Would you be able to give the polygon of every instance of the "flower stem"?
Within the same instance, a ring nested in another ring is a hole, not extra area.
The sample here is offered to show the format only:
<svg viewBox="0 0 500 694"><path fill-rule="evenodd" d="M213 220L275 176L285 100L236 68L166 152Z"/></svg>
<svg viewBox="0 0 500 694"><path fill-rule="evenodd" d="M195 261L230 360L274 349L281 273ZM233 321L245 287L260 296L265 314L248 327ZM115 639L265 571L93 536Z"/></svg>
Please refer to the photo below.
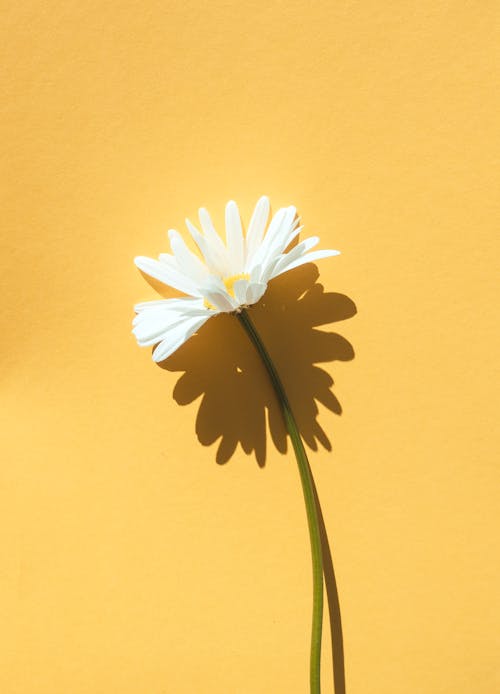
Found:
<svg viewBox="0 0 500 694"><path fill-rule="evenodd" d="M282 409L285 424L293 446L299 470L302 486L306 509L311 547L313 578L313 602L312 625L310 660L310 694L320 694L320 672L323 605L323 568L321 542L318 515L315 500L313 482L310 467L304 446L284 388L270 356L260 338L246 310L244 309L236 314L262 359L270 377Z"/></svg>

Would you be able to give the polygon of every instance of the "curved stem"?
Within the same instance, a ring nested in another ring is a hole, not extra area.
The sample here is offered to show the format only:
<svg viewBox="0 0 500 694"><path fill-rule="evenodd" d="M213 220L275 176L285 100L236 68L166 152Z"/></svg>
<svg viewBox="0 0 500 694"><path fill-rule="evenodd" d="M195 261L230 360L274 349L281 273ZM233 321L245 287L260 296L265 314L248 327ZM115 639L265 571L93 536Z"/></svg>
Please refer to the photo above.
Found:
<svg viewBox="0 0 500 694"><path fill-rule="evenodd" d="M313 603L312 626L310 661L310 694L320 694L320 671L323 604L323 572L321 543L318 514L315 500L313 480L306 452L285 391L276 369L253 324L246 310L244 309L236 314L262 359L270 377L282 409L285 424L291 440L297 460L302 486L306 509L311 547L313 578Z"/></svg>

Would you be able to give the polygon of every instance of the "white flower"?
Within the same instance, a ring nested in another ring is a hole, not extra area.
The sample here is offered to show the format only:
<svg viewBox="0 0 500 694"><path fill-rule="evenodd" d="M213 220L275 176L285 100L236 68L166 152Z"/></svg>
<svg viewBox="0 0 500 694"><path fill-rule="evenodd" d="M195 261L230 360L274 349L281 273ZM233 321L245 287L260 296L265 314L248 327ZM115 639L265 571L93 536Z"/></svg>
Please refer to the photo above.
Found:
<svg viewBox="0 0 500 694"><path fill-rule="evenodd" d="M288 247L301 231L294 206L282 208L273 216L266 233L270 207L268 197L262 196L256 204L246 235L244 235L237 205L232 201L227 203L225 212L226 232L226 244L222 241L205 209L199 209L199 219L203 234L186 218L187 227L202 257L190 251L179 233L173 229L168 232L172 254L160 254L158 261L141 255L135 258L135 265L146 274L188 296L180 298L165 299L137 304L133 331L140 346L157 345L153 353L153 360L161 363L185 342L211 317L222 312L236 312L259 301L265 292L269 281L285 272L308 262L339 254L339 250L325 250L309 251L320 242L316 236L305 239L287 251Z"/></svg>

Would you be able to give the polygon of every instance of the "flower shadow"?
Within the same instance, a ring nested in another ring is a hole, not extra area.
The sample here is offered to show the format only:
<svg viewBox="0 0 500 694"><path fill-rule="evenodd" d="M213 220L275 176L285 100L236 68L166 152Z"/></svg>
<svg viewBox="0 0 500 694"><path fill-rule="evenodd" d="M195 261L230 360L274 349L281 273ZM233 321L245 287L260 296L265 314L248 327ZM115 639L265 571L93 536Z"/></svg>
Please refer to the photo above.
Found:
<svg viewBox="0 0 500 694"><path fill-rule="evenodd" d="M196 431L199 441L207 447L220 439L215 460L221 465L229 461L239 443L247 454L253 453L259 466L265 466L268 431L275 446L282 452L287 451L287 437L280 408L265 368L238 320L226 313L212 319L192 338L159 366L172 372L183 372L175 386L173 396L179 405L188 405L201 398L196 420ZM351 318L356 314L356 307L353 301L343 294L325 292L323 286L317 282L319 273L315 265L308 264L273 280L261 301L249 309L250 315L279 373L305 443L315 451L319 445L331 451L331 441L318 421L319 403L338 416L342 413L341 404L332 391L333 378L317 364L335 361L348 361L354 359L354 349L346 339L336 332L325 332L316 328ZM346 693L343 635L338 591L330 547L320 503L314 486L315 502L319 518L333 660L333 683L335 694Z"/></svg>
<svg viewBox="0 0 500 694"><path fill-rule="evenodd" d="M263 468L267 457L268 431L276 448L283 453L287 451L287 438L278 401L259 357L240 324L233 315L221 314L213 318L194 336L159 366L171 372L183 372L174 388L173 397L179 405L188 405L201 398L196 420L196 433L201 445L209 446L219 441L215 457L218 464L229 462L239 443L247 454L254 453L257 463ZM353 346L336 332L325 332L316 328L352 317L357 312L354 302L345 295L325 292L323 286L317 282L319 274L315 265L307 264L272 281L261 301L248 310L279 372L303 438L309 448L317 450L318 444L328 450L332 448L331 441L318 421L319 403L338 416L343 410L332 390L333 378L317 364L336 360L347 361L354 358Z"/></svg>

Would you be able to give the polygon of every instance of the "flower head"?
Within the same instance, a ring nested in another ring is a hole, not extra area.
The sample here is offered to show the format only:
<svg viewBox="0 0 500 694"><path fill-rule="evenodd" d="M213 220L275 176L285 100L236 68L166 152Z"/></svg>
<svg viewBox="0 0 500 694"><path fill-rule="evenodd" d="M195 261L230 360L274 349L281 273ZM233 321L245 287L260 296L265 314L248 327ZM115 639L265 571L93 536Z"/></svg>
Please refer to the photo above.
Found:
<svg viewBox="0 0 500 694"><path fill-rule="evenodd" d="M265 292L269 281L280 275L305 263L339 254L334 250L310 250L320 242L317 236L308 238L289 248L302 229L296 216L296 208L292 206L278 210L266 230L270 209L268 197L263 196L258 200L245 235L243 231L237 204L232 201L227 203L225 212L226 232L225 244L215 229L207 210L199 209L200 231L186 218L186 225L199 251L199 255L192 252L177 231L171 229L168 233L172 253L160 254L158 261L141 255L135 258L135 264L141 271L186 295L185 297L158 300L137 304L133 331L140 346L157 345L153 353L154 362L163 361L184 343L211 317L219 313L236 312L259 301Z"/></svg>

